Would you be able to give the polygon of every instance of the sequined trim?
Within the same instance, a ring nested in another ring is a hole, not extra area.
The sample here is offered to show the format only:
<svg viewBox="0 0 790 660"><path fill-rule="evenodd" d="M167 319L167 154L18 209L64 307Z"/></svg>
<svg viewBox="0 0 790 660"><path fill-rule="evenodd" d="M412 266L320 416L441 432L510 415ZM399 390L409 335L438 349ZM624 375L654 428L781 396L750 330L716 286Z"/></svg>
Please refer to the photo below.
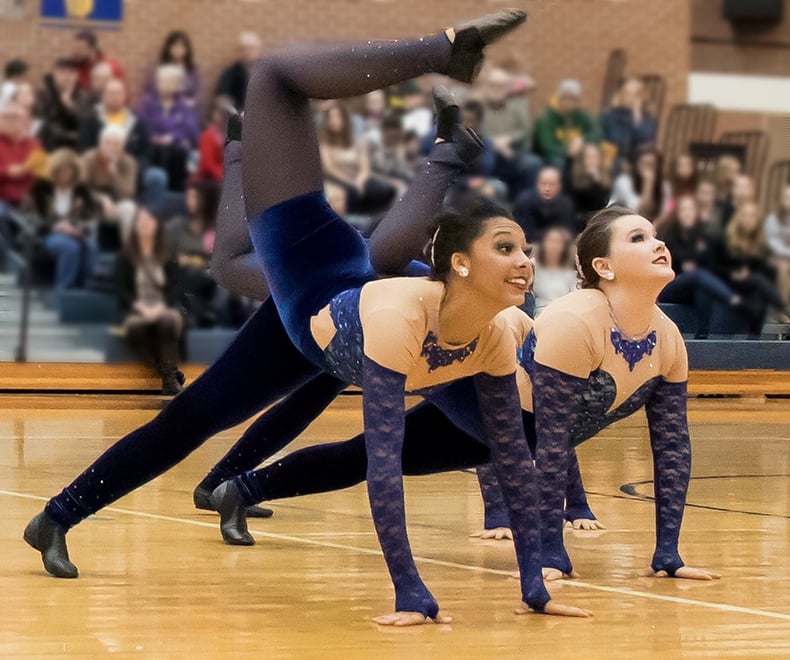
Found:
<svg viewBox="0 0 790 660"><path fill-rule="evenodd" d="M340 380L361 386L364 356L363 349L364 344L362 324L359 315L359 304L361 288L354 288L340 293L331 300L329 308L330 314L336 329L335 335L324 351L324 358L328 372Z"/></svg>
<svg viewBox="0 0 790 660"><path fill-rule="evenodd" d="M652 355L653 350L656 346L657 337L655 330L650 332L647 336L642 339L636 341L632 341L625 338L622 335L616 328L612 328L610 332L610 338L616 354L622 354L629 366L630 371L633 371L636 364L643 359L644 355Z"/></svg>
<svg viewBox="0 0 790 660"><path fill-rule="evenodd" d="M456 349L446 349L441 347L438 342L438 338L434 332L429 330L422 346L421 357L425 357L429 367L429 373L441 367L448 366L455 362L462 362L473 353L478 344L478 338L473 339L470 343L463 347Z"/></svg>
<svg viewBox="0 0 790 660"><path fill-rule="evenodd" d="M530 329L526 339L517 349L517 362L526 372L532 380L534 371L536 344L537 346L537 338L534 329Z"/></svg>
<svg viewBox="0 0 790 660"><path fill-rule="evenodd" d="M616 398L617 390L614 378L607 372L601 369L597 369L589 375L583 394L583 408L578 421L571 430L572 444L576 445L592 437L614 422L629 416L641 408L650 399L661 380L660 376L648 380L614 410L609 411ZM537 338L533 328L524 342L519 348L517 353L518 363L532 379L534 372Z"/></svg>

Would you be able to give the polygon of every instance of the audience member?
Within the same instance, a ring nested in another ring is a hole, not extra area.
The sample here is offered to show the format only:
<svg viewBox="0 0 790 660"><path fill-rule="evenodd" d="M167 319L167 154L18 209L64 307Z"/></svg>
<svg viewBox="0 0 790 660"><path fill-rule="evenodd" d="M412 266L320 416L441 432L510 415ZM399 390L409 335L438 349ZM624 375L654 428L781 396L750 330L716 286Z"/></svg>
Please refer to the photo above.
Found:
<svg viewBox="0 0 790 660"><path fill-rule="evenodd" d="M620 164L626 164L633 161L640 147L655 145L658 132L658 122L646 105L644 85L640 78L629 77L624 80L616 93L611 107L602 113L600 119L602 139L616 148L615 172L619 174Z"/></svg>
<svg viewBox="0 0 790 660"><path fill-rule="evenodd" d="M695 194L695 198L698 210L699 223L704 235L710 238L721 238L723 231L723 204L716 199L716 186L714 182L708 179L703 179L698 182Z"/></svg>
<svg viewBox="0 0 790 660"><path fill-rule="evenodd" d="M94 65L91 71L91 83L86 97L88 106L94 106L101 101L103 90L107 83L114 78L113 70L109 63L105 61L101 61Z"/></svg>
<svg viewBox="0 0 790 660"><path fill-rule="evenodd" d="M580 83L575 80L565 80L560 83L555 96L550 104L536 121L535 130L535 145L537 153L543 156L544 160L564 173L568 162L577 156L585 142L599 142L599 133L597 125L582 107L581 99L582 91Z"/></svg>
<svg viewBox="0 0 790 660"><path fill-rule="evenodd" d="M399 196L405 192L407 183L413 178L414 172L406 157L404 141L404 134L400 117L392 112L385 116L381 124L380 138L378 142L367 140L370 155L371 171L378 178L395 187Z"/></svg>
<svg viewBox="0 0 790 660"><path fill-rule="evenodd" d="M435 78L431 76L422 76L414 81L414 86L409 88L411 91L405 107L402 111L402 122L404 131L414 132L424 141L434 130L434 114L432 108L433 102L431 81Z"/></svg>
<svg viewBox="0 0 790 660"><path fill-rule="evenodd" d="M12 100L16 102L22 106L30 117L29 128L28 135L40 140L40 136L43 125L43 121L41 109L36 91L32 83L26 80L18 82L15 87L15 92Z"/></svg>
<svg viewBox="0 0 790 660"><path fill-rule="evenodd" d="M572 201L562 190L562 180L560 170L553 166L545 166L540 171L536 187L523 192L515 202L513 210L515 219L525 232L528 242L532 244L539 243L547 230L555 228L561 228L565 230L573 237L577 235L579 228L575 209Z"/></svg>
<svg viewBox="0 0 790 660"><path fill-rule="evenodd" d="M130 237L117 262L116 282L120 304L127 314L123 324L129 344L140 360L154 368L162 380L162 393L169 395L178 394L183 388L184 376L178 369L180 346L184 324L176 299L177 264L165 241L163 225L145 208L141 207L137 212Z"/></svg>
<svg viewBox="0 0 790 660"><path fill-rule="evenodd" d="M749 175L742 173L735 176L732 182L731 190L729 198L725 202L723 208L723 222L725 226L729 224L735 213L739 210L742 205L755 201L755 188L753 180Z"/></svg>
<svg viewBox="0 0 790 660"><path fill-rule="evenodd" d="M714 302L717 301L734 309L740 309L742 299L729 286L706 267L710 258L711 243L699 221L698 209L694 196L684 195L678 198L676 208L660 231L660 237L666 244L672 258L672 266L676 274L675 279L664 288L659 297L659 302L689 305L694 308L696 319L695 339L706 339L709 335Z"/></svg>
<svg viewBox="0 0 790 660"><path fill-rule="evenodd" d="M27 75L29 68L27 62L21 59L12 59L5 64L4 71L4 77L0 85L0 109L6 103L14 98L17 87L20 83L27 80Z"/></svg>
<svg viewBox="0 0 790 660"><path fill-rule="evenodd" d="M570 174L570 194L579 217L579 223L583 228L588 217L595 212L607 206L612 192L612 182L609 169L604 162L600 146L594 143L586 143L580 152L574 160Z"/></svg>
<svg viewBox="0 0 790 660"><path fill-rule="evenodd" d="M627 207L652 220L660 219L666 213L666 204L670 194L667 185L663 182L662 167L662 161L659 153L651 147L643 147L638 149L636 159L627 170L618 175L614 182L610 204L617 204Z"/></svg>
<svg viewBox="0 0 790 660"><path fill-rule="evenodd" d="M0 110L0 203L5 203L13 207L19 207L31 188L37 176L41 175L46 165L46 156L39 142L29 135L30 116L23 106L13 101L9 101Z"/></svg>
<svg viewBox="0 0 790 660"><path fill-rule="evenodd" d="M185 196L186 213L168 222L166 229L169 244L173 250L178 263L177 299L185 305L188 325L196 327L209 327L215 325L218 319L218 311L214 306L218 287L208 269L213 247L219 192L216 182L193 182L188 183Z"/></svg>
<svg viewBox="0 0 790 660"><path fill-rule="evenodd" d="M85 153L83 158L84 180L97 202L99 210L99 243L103 250L119 249L129 236L136 209L137 162L124 151L125 133L121 127L114 125L107 125L102 131L98 147ZM114 238L103 238L104 234L111 233L102 230L107 227L118 227Z"/></svg>
<svg viewBox="0 0 790 660"><path fill-rule="evenodd" d="M156 93L143 99L138 109L138 116L147 129L151 140L150 163L167 171L170 190L183 192L188 174L188 165L191 151L196 148L200 136L198 111L186 103L180 93L183 83L183 69L176 65L169 64L158 67L156 75Z"/></svg>
<svg viewBox="0 0 790 660"><path fill-rule="evenodd" d="M774 281L774 275L768 263L768 247L766 243L762 220L757 205L753 202L745 202L738 208L726 229L724 239L711 252L711 263L719 275L728 282L731 288L741 295L744 301L744 307L749 313L750 320L749 333L751 337L759 337L769 309L786 313L785 304ZM785 316L778 320L784 320Z"/></svg>
<svg viewBox="0 0 790 660"><path fill-rule="evenodd" d="M151 145L148 131L145 125L129 107L127 89L125 83L118 79L113 79L106 84L102 94L101 102L82 120L80 128L80 149L84 151L98 147L101 133L106 126L116 126L122 129L125 135L125 152L137 161L138 177L138 193L148 202L153 203L157 201L166 193L168 178L166 171L161 168L151 165Z"/></svg>
<svg viewBox="0 0 790 660"><path fill-rule="evenodd" d="M346 208L350 214L374 214L384 209L394 198L396 190L393 186L373 176L367 147L362 141L355 141L348 112L343 105L336 103L325 109L320 134L320 146L322 162L325 174L330 182L342 188L346 195Z"/></svg>
<svg viewBox="0 0 790 660"><path fill-rule="evenodd" d="M240 34L238 42L239 59L223 71L219 77L215 91L215 96L225 96L232 99L233 104L239 111L243 110L249 76L249 70L253 62L261 56L262 50L262 43L260 37L254 32L245 31Z"/></svg>
<svg viewBox="0 0 790 660"><path fill-rule="evenodd" d="M45 250L55 259L55 290L61 291L82 286L93 270L98 254L98 247L92 234L97 211L92 194L86 185L80 181L81 169L79 156L75 151L63 148L53 153L49 160L49 179L37 179L30 192L30 204L41 223L38 233L43 239Z"/></svg>
<svg viewBox="0 0 790 660"><path fill-rule="evenodd" d="M554 227L545 231L533 252L534 276L532 289L534 296L534 317L538 316L549 303L577 289L578 285L578 275L575 264L575 253L573 237L565 228Z"/></svg>
<svg viewBox="0 0 790 660"><path fill-rule="evenodd" d="M120 65L113 59L105 55L100 48L98 37L93 31L85 29L76 33L72 58L76 62L78 69L78 84L81 89L87 91L91 86L91 76L94 65L104 61L111 67L113 78L124 79L124 73Z"/></svg>
<svg viewBox="0 0 790 660"><path fill-rule="evenodd" d="M80 89L78 85L78 66L74 60L59 58L54 64L52 71L44 76L43 86L39 95L39 106L42 111L43 122L40 133L41 141L46 151L51 152L60 148L77 149L78 144L80 120L87 110L87 92Z"/></svg>
<svg viewBox="0 0 790 660"><path fill-rule="evenodd" d="M506 183L512 199L523 190L534 186L538 172L542 164L541 159L530 152L532 140L528 101L525 94L513 94L514 82L513 76L500 67L492 67L487 73L482 83L482 97L485 109L481 127L482 131L493 143L496 155L494 170L494 176Z"/></svg>
<svg viewBox="0 0 790 660"><path fill-rule="evenodd" d="M156 72L161 65L172 65L180 67L183 73L180 95L189 107L198 107L200 91L200 77L195 63L192 43L188 33L182 30L174 30L167 35L162 46L156 68L149 76L145 84L144 93L155 97L157 93Z"/></svg>
<svg viewBox="0 0 790 660"><path fill-rule="evenodd" d="M777 269L780 292L786 305L790 303L790 184L786 184L782 189L780 201L777 205L776 210L769 214L766 219L764 229L766 239L773 262Z"/></svg>
<svg viewBox="0 0 790 660"><path fill-rule="evenodd" d="M382 122L384 121L385 117L391 114L388 110L386 93L382 90L374 90L364 96L364 105L362 115L355 114L352 118L352 124L355 134L358 139L364 139L373 145L379 145L381 141ZM401 121L401 131L403 130Z"/></svg>
<svg viewBox="0 0 790 660"><path fill-rule="evenodd" d="M675 200L681 197L695 194L699 177L694 159L689 153L681 153L671 162L669 182L670 200L668 211L674 210L674 204Z"/></svg>
<svg viewBox="0 0 790 660"><path fill-rule="evenodd" d="M739 159L732 155L723 155L716 160L714 174L717 192L717 200L722 203L726 203L731 202L732 190L736 177L742 173L742 165Z"/></svg>
<svg viewBox="0 0 790 660"><path fill-rule="evenodd" d="M195 174L196 179L207 181L221 181L223 176L225 131L227 111L226 106L227 102L217 98L212 107L210 121L201 133L199 141L199 155L198 168Z"/></svg>
<svg viewBox="0 0 790 660"><path fill-rule="evenodd" d="M490 178L495 176L494 173L497 155L493 141L484 133L483 126L485 114L485 109L483 103L474 99L470 99L463 103L461 107L461 118L463 123L477 133L483 143L483 151L480 157L470 166L468 170L471 174Z"/></svg>
<svg viewBox="0 0 790 660"><path fill-rule="evenodd" d="M418 135L412 131L404 131L403 143L404 145L404 157L411 170L416 171L416 169L423 157L422 145L422 141Z"/></svg>

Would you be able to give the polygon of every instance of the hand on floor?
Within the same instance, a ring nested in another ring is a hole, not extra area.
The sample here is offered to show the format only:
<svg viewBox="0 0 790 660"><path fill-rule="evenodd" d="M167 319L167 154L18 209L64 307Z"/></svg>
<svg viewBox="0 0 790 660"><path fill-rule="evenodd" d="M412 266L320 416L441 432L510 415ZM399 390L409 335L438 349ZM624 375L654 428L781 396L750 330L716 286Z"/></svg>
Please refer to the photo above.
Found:
<svg viewBox="0 0 790 660"><path fill-rule="evenodd" d="M371 620L380 625L399 627L422 625L430 623L443 624L448 624L452 622L452 617L444 617L438 614L433 618L427 617L419 612L397 612L376 617Z"/></svg>
<svg viewBox="0 0 790 660"><path fill-rule="evenodd" d="M579 518L569 521L568 522L574 530L605 530L606 526L596 519Z"/></svg>
<svg viewBox="0 0 790 660"><path fill-rule="evenodd" d="M534 613L556 616L562 616L580 618L588 618L593 616L592 612L588 610L571 606L555 603L552 599L544 608L542 612L537 612L528 607L523 601L520 606L514 613L517 615L524 615Z"/></svg>
<svg viewBox="0 0 790 660"><path fill-rule="evenodd" d="M687 566L683 566L675 571L674 578L685 579L700 580L707 581L720 579L722 575L702 568L695 568ZM639 572L639 577L654 577L661 578L670 577L666 571L655 571L649 567Z"/></svg>
<svg viewBox="0 0 790 660"><path fill-rule="evenodd" d="M470 538L474 538L498 540L513 540L513 537L511 529L506 527L496 527L498 528L486 529L470 534Z"/></svg>

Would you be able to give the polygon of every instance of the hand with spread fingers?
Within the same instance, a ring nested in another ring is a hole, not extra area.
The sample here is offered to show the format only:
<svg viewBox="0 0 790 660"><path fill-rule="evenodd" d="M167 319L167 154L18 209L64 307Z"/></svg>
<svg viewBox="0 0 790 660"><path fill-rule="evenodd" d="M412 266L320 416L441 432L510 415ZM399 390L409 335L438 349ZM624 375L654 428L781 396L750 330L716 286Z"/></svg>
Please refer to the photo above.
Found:
<svg viewBox="0 0 790 660"><path fill-rule="evenodd" d="M507 527L495 527L497 528L486 529L470 534L470 538L479 538L485 540L513 540L513 535L511 529Z"/></svg>
<svg viewBox="0 0 790 660"><path fill-rule="evenodd" d="M606 526L596 519L580 518L568 521L574 530L584 530L588 531L599 530L605 530Z"/></svg>
<svg viewBox="0 0 790 660"><path fill-rule="evenodd" d="M544 567L542 570L542 574L544 581L551 582L566 579L576 579L580 576L574 569L569 573L565 573L556 568Z"/></svg>
<svg viewBox="0 0 790 660"><path fill-rule="evenodd" d="M561 616L577 618L591 618L594 614L589 610L557 603L552 600L546 604L542 611L537 611L529 608L525 603L521 603L520 607L513 612L517 615L536 614L542 614L554 616Z"/></svg>
<svg viewBox="0 0 790 660"><path fill-rule="evenodd" d="M442 624L448 624L452 622L452 618L438 615L432 618L425 616L419 612L395 612L395 613L379 616L372 619L376 624L386 626L401 627L422 625L431 623Z"/></svg>
<svg viewBox="0 0 790 660"><path fill-rule="evenodd" d="M686 579L708 581L720 579L721 575L703 568L696 568L687 566L683 566L674 571L674 575L670 575L667 571L656 571L649 567L639 572L639 577L653 577L662 578L671 577L681 579Z"/></svg>

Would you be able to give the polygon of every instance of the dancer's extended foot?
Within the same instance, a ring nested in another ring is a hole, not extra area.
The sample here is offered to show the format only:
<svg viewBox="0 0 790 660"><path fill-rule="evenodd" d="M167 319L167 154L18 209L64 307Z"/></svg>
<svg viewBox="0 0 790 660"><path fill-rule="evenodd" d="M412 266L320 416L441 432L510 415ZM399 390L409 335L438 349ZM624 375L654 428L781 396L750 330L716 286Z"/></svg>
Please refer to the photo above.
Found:
<svg viewBox="0 0 790 660"><path fill-rule="evenodd" d="M46 514L42 511L30 521L25 530L23 536L24 540L32 547L41 553L43 563L45 568L50 575L61 578L77 578L79 569L70 561L65 540L66 531Z"/></svg>
<svg viewBox="0 0 790 660"><path fill-rule="evenodd" d="M212 505L210 499L212 492L198 484L193 493L193 501L196 509L216 512L216 510ZM273 516L273 510L257 506L252 506L247 508L247 518L269 518Z"/></svg>
<svg viewBox="0 0 790 660"><path fill-rule="evenodd" d="M468 165L478 158L483 152L485 147L482 141L475 131L461 123L460 110L455 97L447 88L441 85L436 85L433 90L433 98L436 117L437 140L455 143L456 152L461 160Z"/></svg>
<svg viewBox="0 0 790 660"><path fill-rule="evenodd" d="M247 527L246 509L242 503L239 493L233 480L228 480L216 488L210 496L210 501L213 507L220 515L220 528L223 539L226 543L233 545L254 545L255 541Z"/></svg>
<svg viewBox="0 0 790 660"><path fill-rule="evenodd" d="M471 82L478 74L483 62L483 49L504 36L526 20L527 14L523 11L515 9L509 9L479 17L463 23L446 31L447 36L452 44L450 65L445 74L463 82Z"/></svg>

